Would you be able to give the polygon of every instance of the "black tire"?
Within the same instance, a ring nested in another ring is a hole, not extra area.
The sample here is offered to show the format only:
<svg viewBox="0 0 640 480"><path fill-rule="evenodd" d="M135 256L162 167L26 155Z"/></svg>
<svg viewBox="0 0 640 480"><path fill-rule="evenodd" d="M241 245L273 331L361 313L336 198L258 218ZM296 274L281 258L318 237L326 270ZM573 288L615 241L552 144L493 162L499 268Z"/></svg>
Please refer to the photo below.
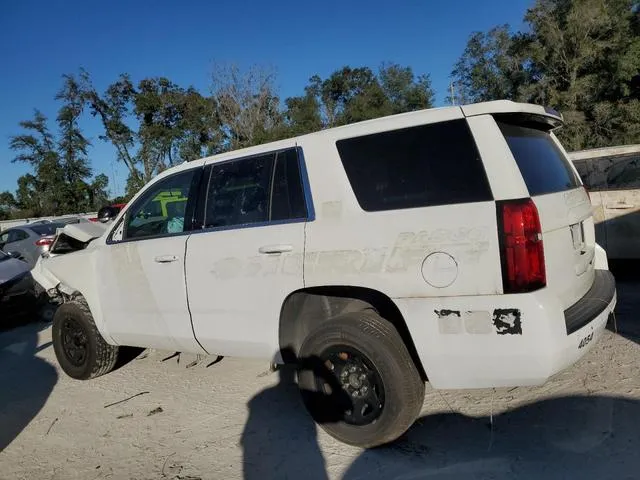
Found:
<svg viewBox="0 0 640 480"><path fill-rule="evenodd" d="M84 380L95 378L111 371L115 366L118 356L118 347L107 344L97 329L90 311L85 302L81 300L72 300L61 305L56 312L53 319L52 334L52 342L57 359L63 371L69 376L75 379Z"/></svg>
<svg viewBox="0 0 640 480"><path fill-rule="evenodd" d="M371 309L360 312L349 313L323 323L306 338L301 347L299 354L298 382L305 405L313 418L327 433L344 443L363 448L371 448L394 441L408 430L419 414L424 400L425 385L403 341L395 328ZM351 407L360 399L353 396L356 389L359 397L364 397L362 382L345 383L344 371L351 372L354 365L364 365L364 374L358 377L369 386L367 393L371 396L371 390L377 390L374 399L379 404L372 409L367 405L359 410L368 412L369 418L354 412ZM358 363L359 353L362 357L362 362ZM337 357L330 352L338 351Z"/></svg>

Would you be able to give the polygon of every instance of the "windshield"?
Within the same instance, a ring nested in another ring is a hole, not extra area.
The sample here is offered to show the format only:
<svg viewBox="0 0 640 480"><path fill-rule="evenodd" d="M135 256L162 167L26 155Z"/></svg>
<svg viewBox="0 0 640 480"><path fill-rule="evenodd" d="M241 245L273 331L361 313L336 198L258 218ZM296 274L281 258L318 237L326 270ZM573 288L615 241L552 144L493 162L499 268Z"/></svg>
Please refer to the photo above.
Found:
<svg viewBox="0 0 640 480"><path fill-rule="evenodd" d="M56 229L65 227L65 223L49 223L45 224L28 227L31 230L40 236L53 235L56 233Z"/></svg>

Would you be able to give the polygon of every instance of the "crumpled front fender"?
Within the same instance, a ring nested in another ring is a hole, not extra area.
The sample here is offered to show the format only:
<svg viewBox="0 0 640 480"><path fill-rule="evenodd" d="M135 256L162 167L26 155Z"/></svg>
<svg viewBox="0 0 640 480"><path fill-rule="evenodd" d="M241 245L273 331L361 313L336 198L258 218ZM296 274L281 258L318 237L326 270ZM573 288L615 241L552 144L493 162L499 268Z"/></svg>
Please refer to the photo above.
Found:
<svg viewBox="0 0 640 480"><path fill-rule="evenodd" d="M91 312L96 326L106 342L113 345L117 344L110 336L106 327L102 313L98 288L99 277L95 270L95 250L88 248L83 250L61 255L49 257L40 257L32 271L33 278L47 293L49 297L59 301L75 295L81 295L87 303Z"/></svg>

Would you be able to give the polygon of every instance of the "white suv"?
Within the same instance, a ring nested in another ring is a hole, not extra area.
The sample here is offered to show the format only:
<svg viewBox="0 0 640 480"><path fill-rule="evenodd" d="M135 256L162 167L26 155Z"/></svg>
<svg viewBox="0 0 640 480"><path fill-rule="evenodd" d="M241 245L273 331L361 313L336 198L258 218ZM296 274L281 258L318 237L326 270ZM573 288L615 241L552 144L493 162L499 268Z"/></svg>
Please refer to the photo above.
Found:
<svg viewBox="0 0 640 480"><path fill-rule="evenodd" d="M435 388L467 388L536 385L578 360L600 336L616 303L615 282L608 269L605 251L596 244L589 197L552 130L563 123L559 113L538 106L499 101L458 107L425 110L363 122L179 165L156 177L125 207L104 235L75 252L41 260L33 273L46 290L64 301L53 321L53 342L60 365L72 378L87 379L109 372L115 363L119 346L137 346L193 353L266 358L276 363L297 362L299 386L312 417L334 437L349 444L370 447L392 441L405 432L421 411L426 380Z"/></svg>

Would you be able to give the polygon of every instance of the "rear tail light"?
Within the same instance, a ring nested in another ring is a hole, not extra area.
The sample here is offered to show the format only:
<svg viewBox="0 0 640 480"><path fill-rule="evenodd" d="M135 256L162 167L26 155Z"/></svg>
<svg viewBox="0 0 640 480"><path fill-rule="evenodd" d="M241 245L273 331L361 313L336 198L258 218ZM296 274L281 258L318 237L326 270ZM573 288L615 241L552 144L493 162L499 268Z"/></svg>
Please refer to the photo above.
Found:
<svg viewBox="0 0 640 480"><path fill-rule="evenodd" d="M43 237L36 241L35 244L38 246L49 246L53 243L54 239L55 238L49 237Z"/></svg>
<svg viewBox="0 0 640 480"><path fill-rule="evenodd" d="M533 291L546 286L546 276L543 244L541 227L537 209L531 198L511 201L498 202L498 218L500 229L501 257L503 276L503 283L504 293L520 293Z"/></svg>

